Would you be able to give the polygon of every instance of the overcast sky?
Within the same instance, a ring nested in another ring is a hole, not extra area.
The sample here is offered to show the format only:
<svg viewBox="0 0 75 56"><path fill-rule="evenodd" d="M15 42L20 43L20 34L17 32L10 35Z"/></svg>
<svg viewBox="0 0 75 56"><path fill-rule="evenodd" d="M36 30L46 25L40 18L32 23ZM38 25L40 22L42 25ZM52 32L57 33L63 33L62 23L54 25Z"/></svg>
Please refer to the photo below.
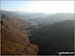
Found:
<svg viewBox="0 0 75 56"><path fill-rule="evenodd" d="M1 10L14 11L18 11L27 12L40 13L74 13L74 1L1 1Z"/></svg>

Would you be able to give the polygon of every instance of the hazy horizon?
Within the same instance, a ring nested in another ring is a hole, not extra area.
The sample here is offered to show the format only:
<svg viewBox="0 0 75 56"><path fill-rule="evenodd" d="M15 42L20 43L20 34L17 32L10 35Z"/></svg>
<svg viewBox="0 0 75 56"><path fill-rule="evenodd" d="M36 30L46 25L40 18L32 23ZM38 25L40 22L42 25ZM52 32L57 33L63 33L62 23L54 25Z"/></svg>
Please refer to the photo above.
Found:
<svg viewBox="0 0 75 56"><path fill-rule="evenodd" d="M74 13L74 1L1 1L1 10L10 11L15 11L24 12L37 13L51 14L62 13Z"/></svg>

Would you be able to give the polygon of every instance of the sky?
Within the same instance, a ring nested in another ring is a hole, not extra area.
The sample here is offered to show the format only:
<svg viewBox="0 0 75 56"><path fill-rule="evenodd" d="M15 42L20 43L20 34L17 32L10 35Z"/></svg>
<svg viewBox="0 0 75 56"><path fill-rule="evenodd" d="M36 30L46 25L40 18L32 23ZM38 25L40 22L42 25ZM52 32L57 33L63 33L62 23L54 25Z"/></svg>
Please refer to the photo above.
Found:
<svg viewBox="0 0 75 56"><path fill-rule="evenodd" d="M74 13L74 1L1 1L1 10L14 11L28 12L39 13Z"/></svg>

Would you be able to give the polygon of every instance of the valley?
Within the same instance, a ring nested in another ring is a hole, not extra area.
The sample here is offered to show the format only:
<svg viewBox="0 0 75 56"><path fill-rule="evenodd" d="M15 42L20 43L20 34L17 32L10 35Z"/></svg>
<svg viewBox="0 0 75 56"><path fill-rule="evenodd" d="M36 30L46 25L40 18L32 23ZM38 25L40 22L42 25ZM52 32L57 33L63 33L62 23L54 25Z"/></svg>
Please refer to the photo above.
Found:
<svg viewBox="0 0 75 56"><path fill-rule="evenodd" d="M7 54L5 55L12 55L10 54L19 55L57 55L59 51L60 52L74 52L74 23L75 19L74 18L74 14L72 13L64 13L50 14L34 13L29 13L25 12L27 13L21 12L12 12L0 10L1 16L0 15L1 19L0 17L1 27L1 54L3 55Z"/></svg>

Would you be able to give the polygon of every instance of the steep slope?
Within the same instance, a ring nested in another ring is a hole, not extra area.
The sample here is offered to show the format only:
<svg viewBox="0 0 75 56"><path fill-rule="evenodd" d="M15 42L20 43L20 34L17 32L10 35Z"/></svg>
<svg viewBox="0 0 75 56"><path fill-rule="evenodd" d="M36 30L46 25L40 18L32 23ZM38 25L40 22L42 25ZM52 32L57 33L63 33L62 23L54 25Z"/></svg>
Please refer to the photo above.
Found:
<svg viewBox="0 0 75 56"><path fill-rule="evenodd" d="M46 55L53 54L57 54L57 52L71 51L74 51L74 21L72 20L67 20L62 22L61 22L50 25L46 25L45 27L42 27L36 30L32 31L32 35L30 37L31 43L37 44L39 47L39 53L37 53L41 55L48 54Z"/></svg>
<svg viewBox="0 0 75 56"><path fill-rule="evenodd" d="M27 35L23 35L22 33L15 31L17 32L14 32L8 29L7 28L2 26L1 29L2 32L1 37L1 54L5 55L4 54L6 55L7 53L7 55L10 54L23 55L23 54L27 55L34 54L32 55L37 54L37 46L35 45L30 44L30 42L28 38L27 39L28 36Z"/></svg>
<svg viewBox="0 0 75 56"><path fill-rule="evenodd" d="M15 55L13 54L18 55L24 55L22 54L29 55L36 55L38 51L38 49L37 45L35 45L31 44L29 39L28 38L29 36L27 32L28 32L28 30L24 30L29 27L30 27L27 22L24 22L17 17L8 15L7 14L3 14L5 15L1 16L1 54L4 55L11 55L11 54Z"/></svg>

